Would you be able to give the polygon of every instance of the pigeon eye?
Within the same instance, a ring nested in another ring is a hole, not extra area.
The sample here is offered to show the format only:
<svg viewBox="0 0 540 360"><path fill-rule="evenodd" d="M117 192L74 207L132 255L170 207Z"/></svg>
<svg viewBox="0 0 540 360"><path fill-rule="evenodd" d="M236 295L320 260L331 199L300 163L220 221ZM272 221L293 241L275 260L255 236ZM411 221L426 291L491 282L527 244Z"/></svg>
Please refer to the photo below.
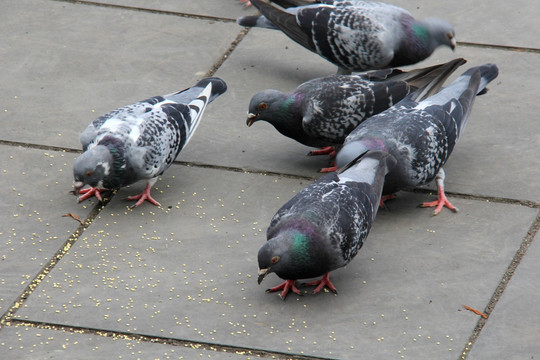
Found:
<svg viewBox="0 0 540 360"><path fill-rule="evenodd" d="M448 32L446 35L447 39L451 40L454 36L453 35L451 32Z"/></svg>
<svg viewBox="0 0 540 360"><path fill-rule="evenodd" d="M87 177L91 176L93 173L93 171L88 171L86 174Z"/></svg>
<svg viewBox="0 0 540 360"><path fill-rule="evenodd" d="M267 108L267 104L265 103L261 103L260 105L259 103L258 109L261 110L265 110Z"/></svg>
<svg viewBox="0 0 540 360"><path fill-rule="evenodd" d="M278 256L274 256L273 258L272 256L271 263L273 264L277 263L279 261L280 257Z"/></svg>

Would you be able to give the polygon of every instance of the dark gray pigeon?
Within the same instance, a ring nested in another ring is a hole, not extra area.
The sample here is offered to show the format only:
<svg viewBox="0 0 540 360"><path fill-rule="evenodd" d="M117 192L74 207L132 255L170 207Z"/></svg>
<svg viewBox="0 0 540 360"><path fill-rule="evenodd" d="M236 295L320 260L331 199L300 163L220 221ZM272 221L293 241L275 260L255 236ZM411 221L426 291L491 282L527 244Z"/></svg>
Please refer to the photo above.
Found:
<svg viewBox="0 0 540 360"><path fill-rule="evenodd" d="M157 96L113 111L94 120L79 137L84 151L76 160L74 166L74 182L75 192L83 194L78 200L81 201L95 195L101 201L100 192L106 189L117 189L142 180L147 180L147 186L141 194L129 197L128 200L138 200L134 206L140 205L145 199L158 206L158 202L151 197L150 192L152 186L160 175L168 168L191 138L198 125L207 104L226 91L227 87L223 80L215 77L203 79L194 86L179 92L163 96ZM89 188L81 189L88 184Z"/></svg>
<svg viewBox="0 0 540 360"><path fill-rule="evenodd" d="M349 74L353 71L362 71L414 64L429 57L437 47L444 45L454 49L456 45L454 28L443 19L429 18L422 21L415 20L409 12L399 7L380 2L339 0L317 4L292 7L282 10L261 0L250 1L263 14L260 16L245 16L237 19L237 23L242 26L278 29L307 49L318 54L339 67L338 73Z"/></svg>
<svg viewBox="0 0 540 360"><path fill-rule="evenodd" d="M323 276L322 279L307 283L308 286L316 286L314 293L318 292L326 285L332 292L337 292L329 277L329 273L348 264L357 254L368 234L373 220L377 212L385 175L395 165L395 159L386 153L378 151L365 153L339 172L328 174L311 184L286 203L274 216L267 231L267 241L258 251L258 284L270 273L275 273L286 282L267 290L267 292L281 291L281 296L284 300L289 290L301 294L295 285L296 280Z"/></svg>
<svg viewBox="0 0 540 360"><path fill-rule="evenodd" d="M433 94L438 88L441 82L435 81L427 87L410 95L393 107L368 119L350 133L336 158L338 167L346 164L360 154L368 150L382 150L391 154L397 159L397 165L386 177L383 194L388 195L404 189L426 184L436 178L438 189L438 201L422 204L423 207L437 207L432 215L437 215L445 205L456 213L457 209L446 199L444 192L444 180L445 174L442 168L452 152L457 141L463 132L476 96L485 92L486 85L498 76L498 67L493 64L486 64L468 70L447 87Z"/></svg>
<svg viewBox="0 0 540 360"><path fill-rule="evenodd" d="M268 121L282 134L308 146L320 148L341 145L349 133L367 118L387 109L404 98L410 93L430 83L441 74L449 75L458 67L465 63L464 59L459 58L445 64L404 72L400 70L384 69L356 75L335 75L314 79L304 83L291 92L283 92L269 89L255 94L250 101L247 122L248 127L258 120Z"/></svg>

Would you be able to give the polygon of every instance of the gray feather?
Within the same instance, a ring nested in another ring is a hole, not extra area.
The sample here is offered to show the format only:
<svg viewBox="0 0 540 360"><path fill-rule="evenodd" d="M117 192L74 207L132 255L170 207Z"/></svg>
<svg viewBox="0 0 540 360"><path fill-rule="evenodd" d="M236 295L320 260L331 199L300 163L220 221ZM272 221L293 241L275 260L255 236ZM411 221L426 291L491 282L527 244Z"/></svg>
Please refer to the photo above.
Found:
<svg viewBox="0 0 540 360"><path fill-rule="evenodd" d="M424 97L419 102L412 100L418 96L413 93L393 107L367 120L350 133L337 156L337 166L343 166L360 153L369 150L378 150L387 151L397 160L397 164L392 172L386 177L384 193L392 193L401 189L425 184L433 180L452 152L466 125L476 95L483 92L486 85L499 75L496 65L487 64L472 68L463 74L450 85L431 96Z"/></svg>

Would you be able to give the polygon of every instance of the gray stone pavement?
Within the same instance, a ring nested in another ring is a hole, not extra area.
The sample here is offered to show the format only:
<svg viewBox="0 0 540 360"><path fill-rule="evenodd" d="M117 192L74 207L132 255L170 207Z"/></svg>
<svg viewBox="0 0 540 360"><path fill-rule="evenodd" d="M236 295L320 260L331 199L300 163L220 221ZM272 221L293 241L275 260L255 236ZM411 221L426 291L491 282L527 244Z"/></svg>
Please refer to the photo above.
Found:
<svg viewBox="0 0 540 360"><path fill-rule="evenodd" d="M400 193L377 218L366 244L352 263L331 276L339 294L291 296L284 302L276 295L263 292L280 281L272 274L258 287L256 253L263 242L268 221L282 204L320 175L315 170L327 165L327 159L304 156L310 149L281 136L269 124L244 125L250 95L267 87L289 91L308 79L336 72L334 66L303 49L278 32L240 29L233 20L246 12L232 0L166 1L119 0L89 3L46 0L1 1L0 17L2 68L0 76L0 278L0 358L13 359L260 359L532 359L540 357L540 310L535 299L540 296L538 229L540 225L540 133L537 79L540 75L540 45L535 30L540 9L522 1L430 2L388 1L409 8L417 17L440 16L455 24L458 40L462 42L455 53L442 48L418 67L462 56L469 61L461 70L487 61L499 64L500 76L476 102L465 133L446 166L449 197L461 211L457 215L445 210L437 217L430 217L430 210L415 208L418 203L434 197L428 189ZM229 91L209 106L199 129L179 159L155 185L154 195L163 207L146 204L131 210L124 198L142 189L143 183L124 188L102 205L93 200L77 204L71 191L72 165L80 148L77 137L91 120L107 111L151 96L179 90L214 72L228 83ZM463 303L488 314L487 320L463 308ZM77 215L85 226L63 214Z"/></svg>

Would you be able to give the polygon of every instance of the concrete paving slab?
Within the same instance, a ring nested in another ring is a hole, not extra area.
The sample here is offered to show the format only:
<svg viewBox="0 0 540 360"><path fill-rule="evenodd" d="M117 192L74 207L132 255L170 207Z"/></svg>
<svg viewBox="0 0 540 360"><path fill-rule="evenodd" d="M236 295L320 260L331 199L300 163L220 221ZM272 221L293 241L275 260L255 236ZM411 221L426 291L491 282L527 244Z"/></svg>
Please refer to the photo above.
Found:
<svg viewBox="0 0 540 360"><path fill-rule="evenodd" d="M4 327L0 333L0 350L5 358L10 360L75 359L95 360L104 359L192 359L198 358L219 359L246 359L246 357L233 354L201 349L195 349L183 346L166 345L158 342L152 343L143 341L128 336L106 337L102 335L75 331L38 328L27 326Z"/></svg>
<svg viewBox="0 0 540 360"><path fill-rule="evenodd" d="M0 271L0 314L4 313L31 282L44 265L61 249L62 245L77 228L79 223L62 215L69 213L77 213L83 221L92 208L91 202L82 206L76 204L74 197L68 194L73 180L70 176L74 154L60 152L39 150L0 145L0 181L3 185L0 194Z"/></svg>
<svg viewBox="0 0 540 360"><path fill-rule="evenodd" d="M254 7L244 8L239 1L231 0L200 0L196 1L188 0L103 0L99 0L95 3L111 4L157 10L199 15L226 18L233 20L241 16L255 14L256 10Z"/></svg>
<svg viewBox="0 0 540 360"><path fill-rule="evenodd" d="M378 359L382 356L421 358L455 359L468 339L477 321L476 315L461 310L461 303L480 308L486 305L538 210L525 207L458 199L451 199L463 210L457 214L446 212L432 219L428 209L417 209L416 205L430 197L411 193L402 194L399 201L390 203L391 211L379 214L366 246L348 267L335 272L333 279L340 295L325 293L316 296L290 297L283 303L276 294L265 294L264 289L278 283L276 276L269 277L260 287L256 283L256 254L265 237L265 230L273 213L297 191L307 185L306 181L191 167L173 166L158 186L156 193L164 208L146 206L129 211L121 198L139 189L131 188L120 191L17 313L17 319L175 338L334 358L356 359L360 350L367 359Z"/></svg>
<svg viewBox="0 0 540 360"><path fill-rule="evenodd" d="M340 295L326 293L289 298L284 302L263 290L279 282L273 274L260 286L256 286L256 252L265 240L265 230L274 211L310 181L294 178L174 165L156 185L154 196L164 205L159 209L147 204L133 210L123 198L142 190L143 183L120 190L54 269L48 274L16 313L18 320L51 323L56 329L20 328L12 323L0 329L0 348L16 358L73 358L63 348L74 349L85 358L102 357L180 358L207 357L230 360L234 355L119 339L102 338L88 332L79 335L77 327L146 335L156 338L226 345L344 359L368 358L456 359L467 342L479 317L462 309L462 304L484 309L538 212L536 208L451 197L462 212L430 218L430 210L414 207L432 196L402 192L387 212L380 212L366 246L349 266L332 274ZM5 55L0 80L1 140L79 148L78 135L93 118L121 105L188 86L208 71L242 30L232 22L44 0L23 0L6 5L0 13L0 51ZM466 132L447 165L447 190L474 195L538 201L540 166L536 150L540 147L537 92L540 58L539 53L460 47L454 53L442 48L420 67L462 56L470 60L464 69L483 62L496 62L502 71L486 96L478 98ZM178 160L318 177L314 170L327 164L327 159L303 156L310 149L281 136L268 123L245 127L246 108L252 93L267 88L292 89L310 78L335 73L335 67L277 32L252 29L216 73L229 83L229 91L208 108L198 133ZM79 224L60 215L70 212L84 218L96 201L77 204L71 194L71 167L77 154L0 145L3 185L0 206L0 232L0 313L4 313L54 253L68 251L61 246ZM456 25L458 40L538 48L533 32L536 9L520 0L511 4L483 1L469 4L418 2L418 16L442 14ZM532 316L523 320L538 289L530 286L539 254L537 247L531 247L469 356L474 359L489 359L504 338L509 345L508 358L534 355L536 342L528 332L539 332ZM111 0L120 4L230 18L245 14L233 0L180 1ZM54 323L76 328L67 333Z"/></svg>
<svg viewBox="0 0 540 360"><path fill-rule="evenodd" d="M537 279L540 268L540 251L539 236L537 235L518 267L504 292L474 345L468 359L472 360L491 359L498 358L512 360L537 358L540 353L540 344L538 340L540 332L540 314L538 310L537 300L540 296L540 287Z"/></svg>
<svg viewBox="0 0 540 360"><path fill-rule="evenodd" d="M104 7L43 0L22 0L4 5L0 17L0 31L3 35L0 41L0 48L3 58L0 82L2 129L1 139L38 144L80 148L79 135L92 120L108 111L154 96L182 90L204 76L221 57L241 30L236 24Z"/></svg>

